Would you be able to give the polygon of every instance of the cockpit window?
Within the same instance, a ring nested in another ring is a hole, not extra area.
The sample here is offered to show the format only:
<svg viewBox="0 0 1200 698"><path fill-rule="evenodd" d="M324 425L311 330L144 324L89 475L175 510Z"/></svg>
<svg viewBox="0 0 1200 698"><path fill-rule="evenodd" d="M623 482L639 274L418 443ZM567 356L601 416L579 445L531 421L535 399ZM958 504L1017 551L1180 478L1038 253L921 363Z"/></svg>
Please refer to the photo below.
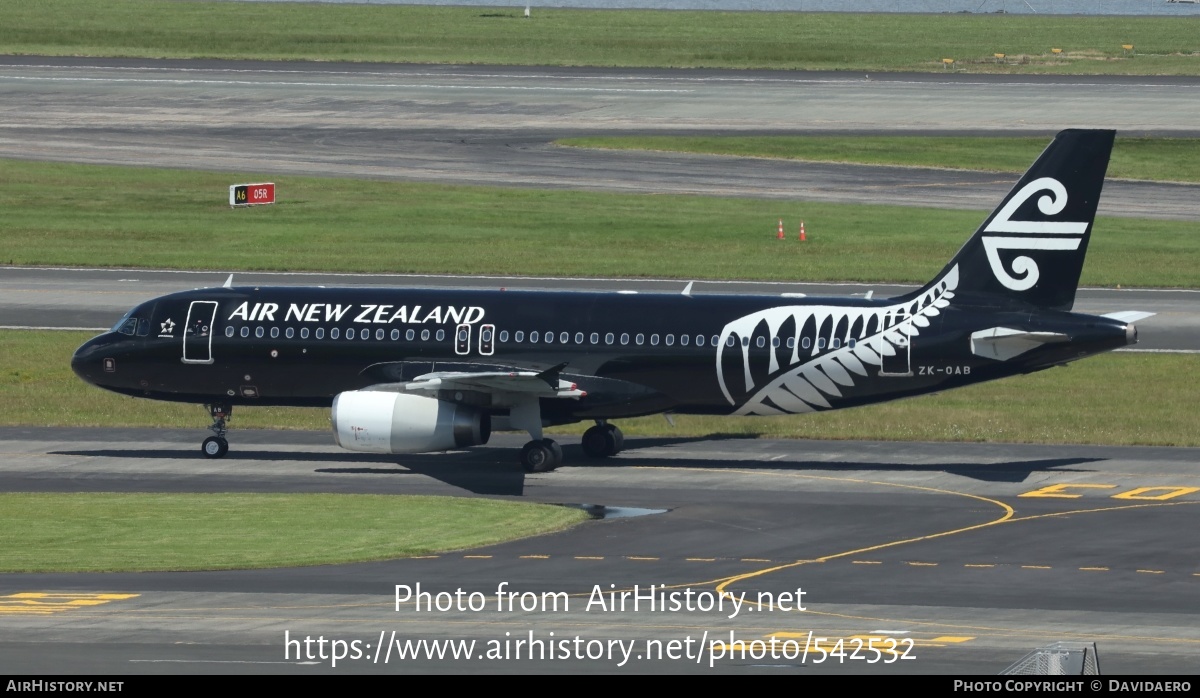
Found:
<svg viewBox="0 0 1200 698"><path fill-rule="evenodd" d="M149 321L145 319L139 318L137 321L137 336L142 337L149 335Z"/></svg>
<svg viewBox="0 0 1200 698"><path fill-rule="evenodd" d="M113 331L130 336L135 336L138 320L135 318L126 318L113 328Z"/></svg>

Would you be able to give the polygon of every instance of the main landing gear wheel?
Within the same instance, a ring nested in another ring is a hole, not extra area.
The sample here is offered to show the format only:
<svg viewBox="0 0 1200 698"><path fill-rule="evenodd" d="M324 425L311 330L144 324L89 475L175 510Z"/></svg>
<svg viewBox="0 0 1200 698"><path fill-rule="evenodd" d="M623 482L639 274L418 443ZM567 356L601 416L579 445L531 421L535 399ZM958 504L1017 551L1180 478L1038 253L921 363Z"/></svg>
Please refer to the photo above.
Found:
<svg viewBox="0 0 1200 698"><path fill-rule="evenodd" d="M215 435L208 437L202 442L201 451L205 458L215 459L224 457L228 451L228 443L225 437L227 430L227 420L232 414L232 406L211 404L206 406L214 423L209 428Z"/></svg>
<svg viewBox="0 0 1200 698"><path fill-rule="evenodd" d="M521 451L520 459L525 472L536 473L554 471L562 462L562 447L554 441L549 439L529 441Z"/></svg>
<svg viewBox="0 0 1200 698"><path fill-rule="evenodd" d="M201 447L201 451L205 457L214 459L223 457L228 451L228 442L224 437L212 436L204 440Z"/></svg>
<svg viewBox="0 0 1200 698"><path fill-rule="evenodd" d="M623 449L623 434L616 426L609 424L598 424L585 431L582 438L582 448L586 455L593 458L604 458L614 456Z"/></svg>

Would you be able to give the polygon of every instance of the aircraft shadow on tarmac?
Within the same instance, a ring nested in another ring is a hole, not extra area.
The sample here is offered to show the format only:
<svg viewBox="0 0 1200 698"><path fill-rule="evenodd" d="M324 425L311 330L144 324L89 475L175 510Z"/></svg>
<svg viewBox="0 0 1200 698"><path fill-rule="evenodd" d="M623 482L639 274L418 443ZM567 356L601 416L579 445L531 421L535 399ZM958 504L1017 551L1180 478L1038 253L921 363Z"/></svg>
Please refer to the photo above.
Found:
<svg viewBox="0 0 1200 698"><path fill-rule="evenodd" d="M564 459L569 467L616 468L649 467L685 470L689 469L812 472L852 472L867 471L929 473L941 472L986 482L1021 483L1036 473L1093 472L1090 468L1071 467L1106 460L1093 457L1048 458L990 463L905 463L883 460L832 461L786 460L731 460L650 456L638 455L637 450L691 443L704 443L753 437L723 434L704 438L661 438L627 439L625 457L598 460L587 458L579 445L563 445ZM523 495L526 474L508 450L480 449L431 454L404 455L368 454L345 452L306 452L239 449L230 453L230 460L267 462L284 461L329 465L313 469L313 473L358 476L425 476L466 491L482 495ZM131 459L151 459L192 461L201 458L192 448L168 449L129 449L56 450L52 455Z"/></svg>

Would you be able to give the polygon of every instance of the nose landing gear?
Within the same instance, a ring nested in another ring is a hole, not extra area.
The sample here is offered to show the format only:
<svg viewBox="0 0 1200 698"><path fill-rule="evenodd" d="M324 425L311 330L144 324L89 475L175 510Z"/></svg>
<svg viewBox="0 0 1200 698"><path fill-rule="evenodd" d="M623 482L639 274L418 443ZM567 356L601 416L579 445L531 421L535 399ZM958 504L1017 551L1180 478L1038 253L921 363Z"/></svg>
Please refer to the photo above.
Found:
<svg viewBox="0 0 1200 698"><path fill-rule="evenodd" d="M201 451L205 458L215 459L224 457L228 451L228 443L225 437L227 429L227 421L232 415L232 406L214 404L206 405L214 422L209 428L215 434L202 441Z"/></svg>

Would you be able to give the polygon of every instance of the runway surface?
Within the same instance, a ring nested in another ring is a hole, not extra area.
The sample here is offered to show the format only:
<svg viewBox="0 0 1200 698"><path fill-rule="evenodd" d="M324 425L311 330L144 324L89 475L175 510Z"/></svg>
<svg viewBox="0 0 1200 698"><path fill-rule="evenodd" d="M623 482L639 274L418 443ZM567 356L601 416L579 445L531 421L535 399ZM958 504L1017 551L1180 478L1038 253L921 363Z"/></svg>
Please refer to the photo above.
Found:
<svg viewBox="0 0 1200 698"><path fill-rule="evenodd" d="M1097 642L1105 674L1193 673L1200 660L1200 551L1193 530L1200 489L1196 449L741 440L630 439L630 449L606 466L585 461L575 438L565 437L567 465L552 474L524 475L514 461L520 437L501 436L489 447L438 455L385 457L340 451L324 433L234 432L229 458L209 462L197 456L198 431L0 428L0 487L3 491L276 492L356 492L484 496L662 511L639 516L591 521L565 533L422 559L297 569L195 573L0 575L1 654L6 669L29 673L338 673L459 672L880 673L995 674L1036 646L1061 640ZM807 662L781 657L713 657L710 641L734 639L808 643L809 630L831 650L836 640L895 639L899 651L817 662L811 643ZM632 655L514 659L478 659L492 642L553 638L579 639L584 650L633 642ZM686 589L692 589L692 611L602 608L592 592L631 589L665 584L686 609ZM395 602L395 584L432 592L480 592L485 609L430 611ZM476 640L471 659L401 659L395 640ZM495 592L503 581L515 592L565 592L558 610L496 610ZM768 592L777 606L698 610L723 579L725 590L755 600ZM318 638L359 643L359 659L319 660ZM678 641L676 658L649 659L656 642ZM286 654L287 639L312 637L312 660L297 644ZM382 632L393 654L374 660Z"/></svg>
<svg viewBox="0 0 1200 698"><path fill-rule="evenodd" d="M247 176L302 174L630 192L661 192L990 210L1015 181L1011 174L822 164L681 154L591 151L554 146L556 137L613 133L803 133L818 132L1001 133L1051 136L1064 127L1113 127L1123 134L1197 135L1194 116L1200 108L1200 81L1192 78L1005 76L813 73L751 71L637 70L78 59L0 56L0 157L220 170ZM1100 205L1099 214L1200 221L1200 185L1109 181Z"/></svg>
<svg viewBox="0 0 1200 698"><path fill-rule="evenodd" d="M202 430L0 428L0 491L357 492L499 497L551 503L601 505L640 515L592 521L561 534L421 559L283 570L133 574L0 574L0 669L28 674L249 673L898 673L995 674L1034 647L1058 640L1097 641L1105 674L1192 674L1200 663L1200 552L1195 536L1199 449L743 440L635 439L609 466L584 462L576 436L561 437L568 465L551 474L525 475L515 463L522 436L499 435L486 447L450 454L384 457L341 451L326 433L233 431L230 456L218 462L198 457ZM0 58L0 157L211 169L242 173L335 175L452 182L888 203L990 210L1014 177L975 173L805 164L685 155L589 152L552 146L557 136L590 133L805 132L1052 133L1067 126L1116 128L1123 133L1194 136L1200 80L1170 78L1083 78L637 71L21 58ZM224 283L226 273L0 268L0 326L109 327L129 306L162 293ZM1194 291L1088 290L1079 293L1080 311L1149 310L1160 314L1140 324L1143 349L1196 350L1200 331ZM681 281L238 274L235 284L358 284L680 291ZM512 591L569 594L560 610L419 611L394 601L398 583L434 592L477 591L490 603L504 581ZM1200 220L1200 187L1110 181L1100 214ZM699 602L721 589L775 603L714 610L602 610L590 593L665 585ZM893 295L901 287L700 282L697 291ZM475 640L468 659L398 658L407 641ZM729 656L733 640L775 642L782 656ZM519 639L550 642L553 659L530 659ZM360 652L332 666L332 639ZM846 656L815 661L841 638Z"/></svg>

